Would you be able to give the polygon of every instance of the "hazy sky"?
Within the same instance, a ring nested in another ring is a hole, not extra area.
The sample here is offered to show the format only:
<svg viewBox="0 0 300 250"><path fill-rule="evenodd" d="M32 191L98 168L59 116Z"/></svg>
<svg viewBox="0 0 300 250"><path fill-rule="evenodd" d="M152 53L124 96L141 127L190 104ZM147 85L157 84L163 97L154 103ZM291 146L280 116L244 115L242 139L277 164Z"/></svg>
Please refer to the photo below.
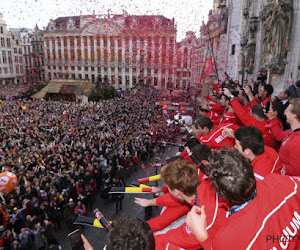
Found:
<svg viewBox="0 0 300 250"><path fill-rule="evenodd" d="M40 28L46 27L50 19L55 19L60 16L66 16L79 15L81 10L83 15L95 12L95 14L107 14L109 9L111 14L122 14L123 10L125 10L132 15L136 14L139 15L163 15L170 19L174 17L177 24L177 33L178 41L185 37L185 32L190 30L196 32L197 36L199 35L200 26L203 19L206 20L209 10L212 9L213 0L131 0L133 1L127 0L0 0L0 11L9 28L18 28L22 27L33 28L37 23Z"/></svg>

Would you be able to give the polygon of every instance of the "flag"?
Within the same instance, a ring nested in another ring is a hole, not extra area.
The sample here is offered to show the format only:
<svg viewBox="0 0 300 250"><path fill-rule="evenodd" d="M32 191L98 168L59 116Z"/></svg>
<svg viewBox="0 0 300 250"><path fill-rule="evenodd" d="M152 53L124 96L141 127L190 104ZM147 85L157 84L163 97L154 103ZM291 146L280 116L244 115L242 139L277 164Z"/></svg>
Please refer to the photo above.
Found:
<svg viewBox="0 0 300 250"><path fill-rule="evenodd" d="M208 51L207 56L204 66L203 74L201 75L199 83L200 82L201 84L202 79L211 74L214 73L213 62L212 56L209 48Z"/></svg>

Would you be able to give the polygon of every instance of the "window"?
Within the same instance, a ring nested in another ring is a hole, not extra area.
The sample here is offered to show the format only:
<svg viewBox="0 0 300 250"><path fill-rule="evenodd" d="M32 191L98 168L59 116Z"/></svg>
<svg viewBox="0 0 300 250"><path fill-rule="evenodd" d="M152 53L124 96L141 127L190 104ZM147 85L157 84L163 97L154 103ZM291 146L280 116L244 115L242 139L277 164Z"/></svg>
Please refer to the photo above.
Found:
<svg viewBox="0 0 300 250"><path fill-rule="evenodd" d="M234 43L231 47L231 55L235 55L235 45Z"/></svg>
<svg viewBox="0 0 300 250"><path fill-rule="evenodd" d="M2 51L2 58L3 64L7 64L7 60L6 51Z"/></svg>
<svg viewBox="0 0 300 250"><path fill-rule="evenodd" d="M3 38L1 38L1 47L5 47L5 39Z"/></svg>
<svg viewBox="0 0 300 250"><path fill-rule="evenodd" d="M3 27L2 26L0 27L1 33L3 33Z"/></svg>
<svg viewBox="0 0 300 250"><path fill-rule="evenodd" d="M4 73L7 74L8 72L8 68L4 68Z"/></svg>
<svg viewBox="0 0 300 250"><path fill-rule="evenodd" d="M10 67L10 73L13 73L14 71L12 67Z"/></svg>
<svg viewBox="0 0 300 250"><path fill-rule="evenodd" d="M7 47L9 47L10 49L11 45L11 41L8 37L6 40L7 40Z"/></svg>
<svg viewBox="0 0 300 250"><path fill-rule="evenodd" d="M67 37L64 37L63 40L64 45L66 48L67 44Z"/></svg>
<svg viewBox="0 0 300 250"><path fill-rule="evenodd" d="M107 47L107 36L105 36L103 37L104 47Z"/></svg>

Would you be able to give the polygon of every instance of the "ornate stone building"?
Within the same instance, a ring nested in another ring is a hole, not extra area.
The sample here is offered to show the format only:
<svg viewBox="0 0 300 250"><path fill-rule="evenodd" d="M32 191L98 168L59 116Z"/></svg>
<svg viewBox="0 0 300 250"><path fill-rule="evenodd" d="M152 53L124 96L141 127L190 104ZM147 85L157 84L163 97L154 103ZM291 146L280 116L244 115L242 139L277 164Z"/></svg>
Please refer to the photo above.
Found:
<svg viewBox="0 0 300 250"><path fill-rule="evenodd" d="M227 72L231 78L240 80L240 82L253 78L255 81L263 77L267 78L267 82L271 84L275 87L275 94L282 88L288 86L288 80L291 76L295 79L300 79L300 46L299 42L300 34L300 2L296 0L214 0L214 8L210 13L207 24L203 24L201 28L201 48L200 57L205 59L209 45L214 53L214 59L220 80L224 79L223 71Z"/></svg>
<svg viewBox="0 0 300 250"><path fill-rule="evenodd" d="M214 0L214 8L210 11L207 23L203 23L200 29L201 37L201 49L200 55L203 69L207 54L209 49L213 59L215 71L212 78L222 81L226 78L224 72L226 72L232 79L239 79L239 61L241 33L242 5L241 1L237 0Z"/></svg>
<svg viewBox="0 0 300 250"><path fill-rule="evenodd" d="M199 39L197 39L195 33L191 31L186 32L186 37L182 41L177 43L176 54L177 59L176 76L176 82L175 89L186 89L189 85L198 83L200 76L200 66L198 60L198 55L196 51L199 43Z"/></svg>
<svg viewBox="0 0 300 250"><path fill-rule="evenodd" d="M7 26L5 22L2 18L2 14L0 14L0 84L18 84L23 83L24 79L24 72L23 63L22 48L20 39L17 32L11 30L7 30Z"/></svg>
<svg viewBox="0 0 300 250"><path fill-rule="evenodd" d="M51 20L43 35L44 45L45 67L45 73L46 81L56 78L75 79L90 79L93 83L102 82L108 82L117 88L130 88L138 84L151 84L157 87L167 87L168 83L175 83L177 60L176 53L176 27L174 21L161 16L141 16L115 15L111 17L89 15L81 16L60 17L55 20Z"/></svg>
<svg viewBox="0 0 300 250"><path fill-rule="evenodd" d="M243 16L240 22L243 23L241 34L241 48L239 70L246 80L252 78L256 80L263 76L265 77L267 82L273 85L276 94L284 87L288 86L288 80L291 76L295 79L299 79L300 51L299 39L300 37L300 2L297 0L258 0L254 1L248 0L243 0Z"/></svg>

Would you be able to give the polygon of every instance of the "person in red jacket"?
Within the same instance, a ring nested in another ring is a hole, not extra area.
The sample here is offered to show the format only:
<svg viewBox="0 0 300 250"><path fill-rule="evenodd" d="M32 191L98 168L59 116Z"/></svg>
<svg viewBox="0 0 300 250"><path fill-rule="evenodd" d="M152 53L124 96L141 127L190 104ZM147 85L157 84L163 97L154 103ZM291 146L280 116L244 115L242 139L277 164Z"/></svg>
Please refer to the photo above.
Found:
<svg viewBox="0 0 300 250"><path fill-rule="evenodd" d="M154 233L161 230L168 226L176 220L185 215L189 212L191 208L190 204L184 201L181 201L172 196L168 191L167 185L162 187L152 187L152 193L163 193L163 195L159 197L152 199L135 198L136 203L144 207L153 206L162 206L167 207L160 215L147 221L151 228ZM191 148L192 155L192 159L187 155L183 156L179 156L173 157L167 160L167 162L171 162L172 160L181 159L183 158L188 161L194 164L196 167L200 182L201 184L203 179L205 179L204 175L203 165L200 167L201 164L207 164L209 157L211 153L211 149L207 146L202 144L198 144L193 147L193 143L189 143L185 143Z"/></svg>
<svg viewBox="0 0 300 250"><path fill-rule="evenodd" d="M275 173L280 174L285 172L282 170L283 164L278 155L276 151L272 148L264 145L264 142L262 134L258 129L252 126L245 126L238 129L234 134L235 138L235 148L246 158L250 161L253 168L254 174L257 180L261 180L264 177L271 173Z"/></svg>
<svg viewBox="0 0 300 250"><path fill-rule="evenodd" d="M279 156L283 163L285 168L286 174L294 176L300 176L300 157L299 159L300 151L300 146L299 148L300 142L300 98L295 98L291 100L290 99L290 103L288 107L285 111L286 118L292 129L285 131L283 131L274 118L270 121L271 131L276 140L282 142L279 152Z"/></svg>
<svg viewBox="0 0 300 250"><path fill-rule="evenodd" d="M270 102L271 102L271 96L274 90L272 86L273 85L267 84L261 84L258 89L259 104L264 108L266 108L267 103Z"/></svg>
<svg viewBox="0 0 300 250"><path fill-rule="evenodd" d="M198 130L198 134L202 134L201 135L196 137L200 142L208 146L212 149L220 149L223 147L234 147L235 143L234 139L222 134L222 131L226 128L232 129L232 131L235 131L240 127L232 123L222 124L218 125L214 125L211 120L207 117L200 117L197 121Z"/></svg>
<svg viewBox="0 0 300 250"><path fill-rule="evenodd" d="M200 109L199 110L199 114L202 118L202 116L206 116L210 118L214 125L215 123L215 125L219 124L219 122L221 118L221 117L218 113L211 110L210 111L208 107L206 106L208 105L201 105Z"/></svg>
<svg viewBox="0 0 300 250"><path fill-rule="evenodd" d="M228 89L224 89L224 94L230 97L231 99L231 105L241 122L246 126L253 126L259 129L262 133L264 138L265 144L266 145L275 148L277 151L279 148L279 146L268 127L268 120L266 117L262 106L258 105L251 107L251 111L250 114L246 111L240 103L234 97Z"/></svg>
<svg viewBox="0 0 300 250"><path fill-rule="evenodd" d="M253 169L248 160L238 153L228 149L223 149L220 151L216 151L210 159L209 174L208 174L213 186L217 193L231 204L224 224L215 235L211 235L206 228L206 208L194 206L187 216L186 222L188 227L198 240L204 249L290 249L300 249L300 241L298 237L300 226L300 178L273 174L268 175L263 181L256 182L253 172Z"/></svg>
<svg viewBox="0 0 300 250"><path fill-rule="evenodd" d="M211 183L208 178L203 178L199 186L199 180L197 172L193 165L185 160L178 159L162 167L161 176L168 188L171 195L179 200L187 203L187 204L200 206L205 205L207 209L207 215L208 221L207 230L213 235L215 234L225 218L227 207L227 203L216 194L211 185ZM178 246L178 248L191 249L198 249L201 247L196 239L185 224L177 228L169 231L165 234L155 235L156 249L165 249L169 245Z"/></svg>

